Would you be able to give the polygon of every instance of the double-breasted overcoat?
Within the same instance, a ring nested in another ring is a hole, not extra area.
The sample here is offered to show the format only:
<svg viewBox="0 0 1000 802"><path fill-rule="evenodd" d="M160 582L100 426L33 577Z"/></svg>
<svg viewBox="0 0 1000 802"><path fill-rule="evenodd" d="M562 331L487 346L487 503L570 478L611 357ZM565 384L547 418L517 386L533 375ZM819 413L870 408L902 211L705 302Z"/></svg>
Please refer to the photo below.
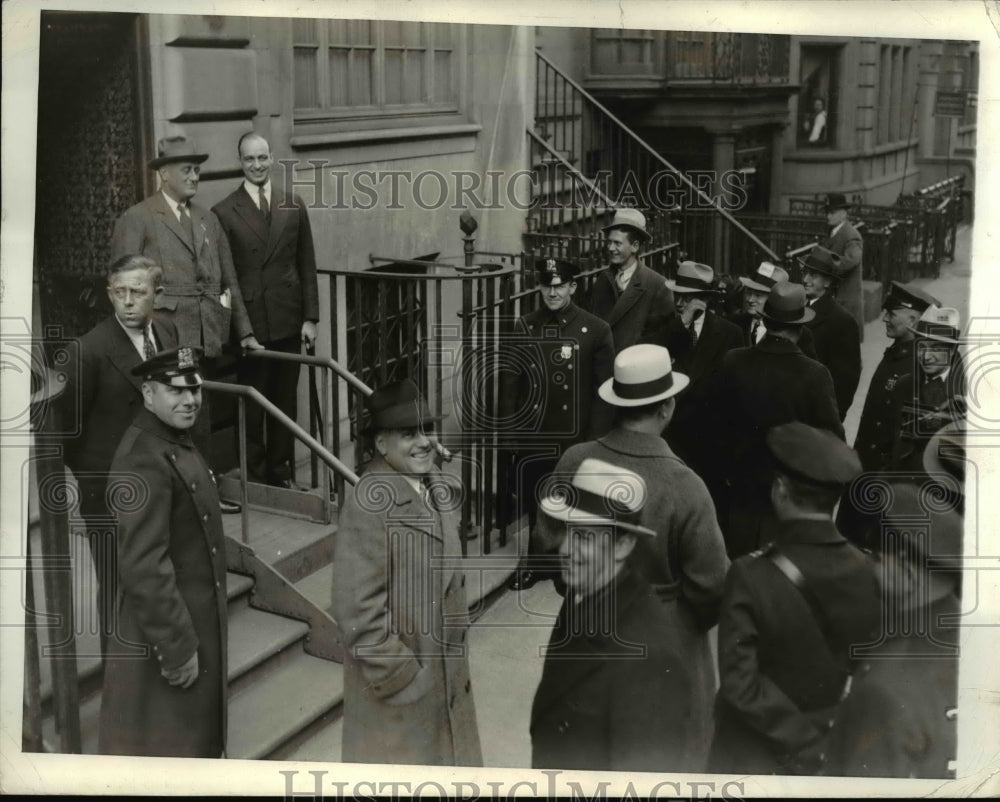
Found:
<svg viewBox="0 0 1000 802"><path fill-rule="evenodd" d="M186 432L169 427L145 409L126 432L112 462L108 493L118 518L118 636L113 653L106 656L99 733L99 751L104 754L189 757L221 757L225 748L227 681L227 604L225 547L218 496L206 464ZM197 650L199 677L189 689L171 686L160 672L183 666Z"/></svg>

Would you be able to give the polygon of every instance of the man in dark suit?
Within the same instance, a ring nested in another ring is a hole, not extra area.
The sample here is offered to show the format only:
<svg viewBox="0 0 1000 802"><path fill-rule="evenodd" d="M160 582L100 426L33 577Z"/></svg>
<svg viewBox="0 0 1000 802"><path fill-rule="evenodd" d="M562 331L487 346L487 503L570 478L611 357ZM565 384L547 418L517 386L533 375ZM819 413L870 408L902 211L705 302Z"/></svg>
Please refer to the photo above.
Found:
<svg viewBox="0 0 1000 802"><path fill-rule="evenodd" d="M128 255L117 259L108 270L108 293L114 312L81 338L76 356L79 361L67 366L67 387L60 399L65 405L67 419L75 423L76 435L65 441L65 462L72 471L79 487L80 513L85 523L97 581L97 606L102 652L107 653L107 638L114 634L115 570L115 525L110 516L105 497L108 475L116 448L142 406L141 381L130 371L158 350L177 347L177 332L171 323L153 318L154 299L160 286L162 271L152 260L142 256Z"/></svg>
<svg viewBox="0 0 1000 802"><path fill-rule="evenodd" d="M652 238L647 231L644 215L636 209L626 208L616 210L611 224L603 228L609 259L609 267L598 275L590 291L589 310L610 325L614 339L616 353L636 343L649 342L663 345L670 318L675 314L673 297L663 277L644 265L639 259L639 250Z"/></svg>
<svg viewBox="0 0 1000 802"><path fill-rule="evenodd" d="M773 426L792 421L801 421L845 437L837 410L832 380L826 367L804 355L796 344L801 327L815 315L806 305L805 291L801 285L780 281L772 289L761 313L768 326L767 336L755 347L736 349L726 354L711 393L717 440L710 452L714 456L713 481L709 486L722 488L723 497L716 503L722 512L720 519L730 558L736 558L758 547L771 519L768 495L770 484L770 468L764 443L765 434Z"/></svg>
<svg viewBox="0 0 1000 802"><path fill-rule="evenodd" d="M297 196L287 196L270 181L273 160L267 140L257 133L248 133L239 138L238 152L245 179L235 191L212 208L228 239L250 323L257 339L267 350L298 354L302 343L312 350L316 339L319 304L314 247L307 209ZM282 425L269 426L265 440L263 410L251 403L246 412L247 460L250 479L286 487L291 486L290 464L293 458L293 435ZM238 381L256 388L294 421L296 414L296 397L300 364L252 357L241 359L238 368Z"/></svg>
<svg viewBox="0 0 1000 802"><path fill-rule="evenodd" d="M862 340L865 321L864 317L862 253L862 239L860 234L848 221L848 210L850 206L843 194L833 193L828 196L826 207L827 221L831 231L829 238L823 243L824 247L838 255L841 260L840 268L842 275L841 280L836 292L836 298L855 320Z"/></svg>
<svg viewBox="0 0 1000 802"><path fill-rule="evenodd" d="M708 265L686 261L678 266L676 279L667 281L667 286L673 293L678 314L672 318L669 352L674 358L674 369L690 378L690 386L676 399L676 410L664 435L674 452L702 477L706 474L704 439L707 427L713 424L703 416L708 403L712 380L727 352L745 345L740 328L709 310L708 301L715 294L713 269Z"/></svg>
<svg viewBox="0 0 1000 802"><path fill-rule="evenodd" d="M835 291L842 272L842 261L835 253L821 246L815 246L808 256L800 261L804 286L809 304L815 313L814 319L806 325L813 335L818 360L829 369L833 380L840 420L844 419L853 399L859 382L861 369L860 334L856 321L835 299Z"/></svg>
<svg viewBox="0 0 1000 802"><path fill-rule="evenodd" d="M882 606L873 560L846 540L835 528L831 514L843 487L862 471L856 454L833 434L793 421L769 430L765 444L776 466L769 494L778 523L772 545L734 561L727 578L720 616L718 649L720 681L716 730L708 770L714 773L755 774L815 774L821 769L824 744L838 702L850 688L851 648L876 642L880 631Z"/></svg>
<svg viewBox="0 0 1000 802"><path fill-rule="evenodd" d="M539 483L555 466L563 450L578 442L595 439L608 431L612 422L612 410L598 395L598 388L612 373L615 350L609 324L572 303L579 268L568 260L545 258L538 271L538 285L543 307L518 319L514 334L505 349L510 368L501 373L500 411L502 437L514 452L513 487L518 500L518 513L528 515L530 529L534 529ZM515 590L532 586L538 577L532 557L537 556L535 538L530 537L528 559L512 576L510 586Z"/></svg>
<svg viewBox="0 0 1000 802"><path fill-rule="evenodd" d="M783 268L766 261L761 263L755 273L750 276L740 276L739 280L743 287L744 303L744 312L731 320L742 332L745 345L752 347L760 343L767 333L767 323L761 313L768 299L771 288L779 282L789 282L789 273ZM804 354L814 360L818 359L812 333L808 327L802 327L797 344Z"/></svg>
<svg viewBox="0 0 1000 802"><path fill-rule="evenodd" d="M227 240L218 220L212 212L192 201L198 189L200 166L209 156L198 153L194 142L182 135L159 140L157 157L149 162L149 167L158 172L161 190L125 211L115 224L111 242L112 260L126 254L141 254L154 260L163 270L163 291L157 296L154 308L176 324L180 346L202 346L206 357L201 368L209 379L215 374L215 363L234 330L243 349L261 347L255 337L245 308ZM206 394L196 428L192 433L204 456L209 457L211 414ZM228 512L238 511L237 505L225 502L222 507Z"/></svg>
<svg viewBox="0 0 1000 802"><path fill-rule="evenodd" d="M225 546L217 492L206 464L189 434L200 409L201 379L198 373L198 346L163 351L132 369L142 382L143 409L125 433L112 461L112 472L126 477L110 503L118 518L118 625L121 640L144 647L141 654L114 654L106 656L98 744L100 754L218 758L224 755L226 730L227 668L227 610Z"/></svg>
<svg viewBox="0 0 1000 802"><path fill-rule="evenodd" d="M572 476L558 477L552 494L541 501L541 510L564 527L560 545L566 593L547 649L541 679L533 701L530 726L533 768L663 772L692 771L692 710L690 669L675 644L678 625L676 602L659 600L642 577L633 571L626 560L639 539L653 538L656 533L638 523L642 507L653 492L636 473L600 459L584 459Z"/></svg>
<svg viewBox="0 0 1000 802"><path fill-rule="evenodd" d="M963 554L963 519L956 510L941 506L941 495L928 485L893 483L889 487L889 508L880 523L882 531L895 533L881 544L881 577L889 635L865 655L868 670L856 676L849 697L842 703L829 736L824 774L875 777L954 779L957 739L959 644L961 558ZM936 499L933 505L921 500L921 491L933 490L923 497Z"/></svg>

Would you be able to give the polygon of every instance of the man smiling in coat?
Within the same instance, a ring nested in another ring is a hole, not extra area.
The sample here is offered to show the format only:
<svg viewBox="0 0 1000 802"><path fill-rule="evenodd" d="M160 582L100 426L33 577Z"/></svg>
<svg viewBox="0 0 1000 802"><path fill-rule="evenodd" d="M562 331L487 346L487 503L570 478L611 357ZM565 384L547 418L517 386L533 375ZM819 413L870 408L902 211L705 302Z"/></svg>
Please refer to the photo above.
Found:
<svg viewBox="0 0 1000 802"><path fill-rule="evenodd" d="M664 602L630 566L627 558L639 540L655 537L654 531L639 524L639 515L652 490L633 472L598 459L588 458L571 474L559 474L539 507L563 529L560 548L566 592L546 653L542 676L534 698L531 716L532 768L608 771L694 771L690 752L699 746L692 738L691 669L676 646L678 625L676 602Z"/></svg>
<svg viewBox="0 0 1000 802"><path fill-rule="evenodd" d="M201 407L201 378L198 372L198 348L183 348L161 352L132 370L141 379L144 407L123 437L111 466L112 478L108 488L111 509L118 514L118 642L134 645L126 653L111 652L106 657L99 734L100 754L218 758L224 754L226 727L227 661L227 605L225 548L217 493L207 467L189 435ZM145 654L135 655L134 646L141 646Z"/></svg>
<svg viewBox="0 0 1000 802"><path fill-rule="evenodd" d="M346 498L340 517L333 564L333 611L344 635L345 675L343 762L479 766L482 761L466 648L469 620L454 490L434 465L433 419L415 383L405 379L377 389L365 402L371 419L366 431L373 435L378 455Z"/></svg>

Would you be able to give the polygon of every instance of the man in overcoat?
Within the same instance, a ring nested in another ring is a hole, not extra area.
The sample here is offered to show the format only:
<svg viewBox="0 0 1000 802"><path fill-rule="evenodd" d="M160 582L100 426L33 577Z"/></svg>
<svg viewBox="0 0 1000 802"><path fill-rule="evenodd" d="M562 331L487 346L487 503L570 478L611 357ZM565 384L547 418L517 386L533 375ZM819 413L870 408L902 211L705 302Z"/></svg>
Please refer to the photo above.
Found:
<svg viewBox="0 0 1000 802"><path fill-rule="evenodd" d="M710 446L714 460L712 488L719 487L724 497L716 502L721 511L720 522L731 560L750 552L769 539L766 530L772 519L768 497L770 484L769 465L763 439L771 427L792 421L799 421L830 431L842 439L845 433L837 410L832 380L826 367L804 355L796 344L801 329L815 314L806 304L805 291L801 285L781 281L772 288L761 313L768 326L767 334L757 346L732 350L725 355L712 392L716 439Z"/></svg>
<svg viewBox="0 0 1000 802"><path fill-rule="evenodd" d="M649 584L675 617L674 642L678 655L689 668L690 719L688 732L690 771L703 771L712 733L712 703L715 695L714 666L707 633L717 622L719 604L729 562L711 498L702 480L673 453L661 434L673 416L676 400L689 389L687 377L671 369L670 353L663 347L644 343L623 350L615 359L614 377L601 386L600 394L617 412L616 427L595 441L579 444L566 451L555 470L554 477L572 476L586 459L599 459L633 472L642 479L649 492L638 522L656 533L654 538L640 538L627 559L629 568ZM562 534L560 525L541 515L539 527L551 543Z"/></svg>
<svg viewBox="0 0 1000 802"><path fill-rule="evenodd" d="M118 515L118 641L129 644L128 652L106 656L99 735L100 754L218 758L224 755L226 730L227 669L227 604L225 547L217 493L206 464L189 435L200 408L201 389L197 346L163 351L132 369L142 380L144 407L117 447L108 489L112 511Z"/></svg>
<svg viewBox="0 0 1000 802"><path fill-rule="evenodd" d="M800 260L804 287L809 304L815 313L815 318L806 325L813 335L818 360L827 367L833 380L840 420L843 420L854 399L861 373L860 333L857 323L835 298L836 288L843 272L841 258L831 251L817 244L805 259Z"/></svg>
<svg viewBox="0 0 1000 802"><path fill-rule="evenodd" d="M611 376L614 357L613 339L607 323L572 303L579 268L569 260L548 258L542 261L536 275L542 307L519 318L504 349L505 368L501 375L500 409L501 413L500 430L513 455L512 484L518 503L518 513L528 515L529 531L535 527L539 483L552 471L563 451L571 445L603 435L611 426L612 410L597 394L598 387ZM511 589L530 588L546 571L541 567L535 539L529 538L528 556L510 578Z"/></svg>
<svg viewBox="0 0 1000 802"><path fill-rule="evenodd" d="M273 160L267 140L253 131L240 137L237 149L245 179L236 190L213 207L229 243L245 307L256 338L267 350L299 354L302 344L311 349L316 342L319 304L314 245L307 211L299 196L287 195L270 181ZM268 425L265 439L263 411L253 403L246 408L247 460L250 479L286 487L291 485L290 465L293 458L293 436L283 425ZM300 367L299 363L253 358L251 354L238 362L237 380L254 387L292 419L296 419L296 397Z"/></svg>
<svg viewBox="0 0 1000 802"><path fill-rule="evenodd" d="M215 374L215 363L233 332L244 350L259 348L245 307L227 239L217 218L211 211L193 201L198 189L200 166L209 156L198 152L194 142L182 135L159 140L157 157L149 162L150 169L156 170L162 187L156 193L125 211L115 224L111 242L112 260L127 254L141 254L154 260L163 269L163 289L155 300L154 309L177 325L180 346L201 346L204 353L202 370L209 379ZM192 434L205 457L209 458L211 420L210 405L206 394L198 424ZM237 512L239 507L224 501L225 512Z"/></svg>
<svg viewBox="0 0 1000 802"><path fill-rule="evenodd" d="M830 235L823 243L824 247L840 257L840 266L841 278L836 291L836 299L855 320L859 331L859 337L862 342L865 322L864 314L862 255L863 251L862 236L848 221L848 211L850 204L842 193L832 193L827 197L826 210L827 223L830 229Z"/></svg>
<svg viewBox="0 0 1000 802"><path fill-rule="evenodd" d="M615 211L611 224L603 228L610 265L595 278L589 297L589 311L608 323L611 327L616 353L636 343L649 342L664 344L670 319L675 313L673 296L662 277L639 260L639 251L651 240L644 215L636 209L624 208Z"/></svg>
<svg viewBox="0 0 1000 802"><path fill-rule="evenodd" d="M720 616L718 646L720 679L716 731L708 767L712 773L765 774L816 774L822 767L826 738L839 702L850 689L850 675L856 668L850 649L877 642L881 624L881 599L873 560L842 537L833 523L832 512L843 486L862 471L856 454L834 434L795 421L770 429L766 443L777 470L769 492L778 522L773 544L734 561L727 578Z"/></svg>
<svg viewBox="0 0 1000 802"><path fill-rule="evenodd" d="M665 436L671 448L685 463L702 476L707 474L704 443L707 428L715 424L704 414L710 399L712 382L726 352L745 345L739 327L707 308L709 301L715 294L715 272L710 266L685 260L678 267L676 279L666 281L674 296L677 312L671 325L670 350L676 372L689 377L690 383L685 392L676 398L676 408Z"/></svg>
<svg viewBox="0 0 1000 802"><path fill-rule="evenodd" d="M889 508L881 523L881 579L890 631L877 647L866 654L867 671L856 676L850 694L840 708L829 738L825 774L873 777L954 779L957 743L959 642L961 560L963 553L963 520L956 510L941 506L938 493L922 498L919 484L891 483Z"/></svg>
<svg viewBox="0 0 1000 802"><path fill-rule="evenodd" d="M882 471L890 468L894 443L901 427L901 412L912 385L913 372L916 368L914 351L915 335L914 328L923 313L931 306L940 306L937 300L915 285L893 281L883 304L883 317L887 335L892 341L873 374L865 401L854 446L866 471Z"/></svg>
<svg viewBox="0 0 1000 802"><path fill-rule="evenodd" d="M368 466L355 488L348 492L340 515L333 564L333 614L343 630L346 656L343 743L343 762L479 766L482 761L467 655L468 608L458 531L456 491L434 466L433 423L426 402L413 382L405 379L376 389L366 402L378 457Z"/></svg>
<svg viewBox="0 0 1000 802"><path fill-rule="evenodd" d="M560 548L566 592L545 656L541 680L535 694L531 712L532 768L662 772L694 770L690 751L698 746L692 742L691 670L677 646L677 603L661 601L629 564L628 557L638 540L655 537L654 531L638 523L640 511L652 492L633 471L591 457L582 461L573 474L559 477L552 494L541 501L541 510L563 526Z"/></svg>
<svg viewBox="0 0 1000 802"><path fill-rule="evenodd" d="M115 261L107 272L107 293L114 312L83 336L66 371L67 381L66 390L60 398L66 411L63 420L72 425L76 434L65 441L65 461L78 483L81 515L84 521L95 568L98 618L103 655L106 651L108 637L114 634L116 540L114 522L109 513L105 492L112 460L123 435L143 406L142 380L131 371L158 351L177 347L177 331L170 322L153 317L154 299L163 274L159 266L145 256L127 255Z"/></svg>

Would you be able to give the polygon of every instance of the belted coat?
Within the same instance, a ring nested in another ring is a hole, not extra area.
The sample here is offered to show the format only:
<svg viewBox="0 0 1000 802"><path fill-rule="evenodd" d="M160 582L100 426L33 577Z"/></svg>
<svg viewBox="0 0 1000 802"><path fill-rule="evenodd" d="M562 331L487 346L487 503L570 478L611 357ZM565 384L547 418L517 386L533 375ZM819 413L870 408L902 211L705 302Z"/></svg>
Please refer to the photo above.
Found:
<svg viewBox="0 0 1000 802"><path fill-rule="evenodd" d="M194 243L189 243L187 234L161 191L156 193L125 211L115 224L111 242L111 261L124 255L137 254L152 258L163 270L163 289L154 300L154 309L170 317L178 330L180 346L202 345L205 357L212 358L220 355L232 331L238 340L253 333L241 293L228 241L218 220L212 212L196 203L190 202ZM224 307L219 298L227 289L230 294L230 308Z"/></svg>
<svg viewBox="0 0 1000 802"><path fill-rule="evenodd" d="M478 766L482 761L466 648L469 621L457 520L457 494L439 473L430 474L430 490L419 494L405 477L379 458L370 465L357 485L347 492L337 531L333 567L333 613L343 632L346 655L342 762ZM413 683L425 688L418 698L401 703L395 696Z"/></svg>

